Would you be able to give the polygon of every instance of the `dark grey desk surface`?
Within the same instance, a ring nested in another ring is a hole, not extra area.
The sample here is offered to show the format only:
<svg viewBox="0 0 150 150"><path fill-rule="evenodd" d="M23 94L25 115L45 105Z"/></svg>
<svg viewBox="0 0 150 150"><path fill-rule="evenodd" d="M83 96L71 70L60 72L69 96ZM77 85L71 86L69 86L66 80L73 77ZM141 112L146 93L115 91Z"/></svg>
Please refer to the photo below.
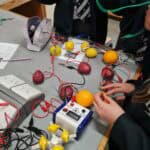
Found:
<svg viewBox="0 0 150 150"><path fill-rule="evenodd" d="M39 69L45 71L50 71L51 66L50 62L49 51L49 46L47 46L44 50L40 52L36 52L28 51L26 48L26 43L24 39L24 32L25 24L27 19L21 16L2 10L0 10L0 17L13 17L14 19L15 20L4 22L0 27L0 42L5 42L16 43L20 45L17 51L13 57L13 58L22 57L28 57L32 58L32 61L20 62L13 62L8 64L4 70L0 70L0 75L14 74L19 77L30 83L32 86L32 73L37 69ZM66 150L96 150L103 136L103 134L106 129L103 125L99 123L98 119L94 119L97 118L97 117L93 117L95 118L91 121L79 140L72 143L70 143L65 146ZM101 61L101 55L100 55L95 59L90 60L90 64L92 65L92 73L88 76L86 78L86 83L84 87L77 87L80 89L84 88L88 88L90 90L94 93L98 91L98 88L100 79L100 70L104 65ZM58 97L57 92L58 84L57 80L55 78L47 80L44 83L36 87L38 88L44 92L46 96L46 99L50 99L52 97ZM63 80L68 81L75 81L79 82L81 79L80 75L75 72L76 71L69 70L65 68L58 65L58 60L56 60L55 64L55 68L56 74L60 75ZM48 118L37 120L39 119L35 119L35 123L37 126L46 130L48 125L51 120L51 116L46 117ZM131 71L132 76L132 78L136 70L136 68L135 64L129 64L128 68L129 67ZM21 124L23 125L28 124L28 122L30 118L30 116Z"/></svg>

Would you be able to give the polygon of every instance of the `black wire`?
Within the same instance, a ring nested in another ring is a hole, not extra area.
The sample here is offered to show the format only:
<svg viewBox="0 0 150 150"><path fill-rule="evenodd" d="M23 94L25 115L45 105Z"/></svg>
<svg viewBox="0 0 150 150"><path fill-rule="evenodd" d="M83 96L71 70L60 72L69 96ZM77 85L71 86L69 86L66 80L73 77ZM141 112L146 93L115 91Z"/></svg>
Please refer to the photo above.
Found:
<svg viewBox="0 0 150 150"><path fill-rule="evenodd" d="M33 144L34 140L34 133L33 135L32 131L29 130L30 134L28 136L20 138L23 139L25 138L25 142L28 143L28 145L28 147L30 147L36 144ZM20 148L20 147L25 143L21 143L23 144L19 145L19 150ZM28 141L30 140L29 144ZM27 138L27 139L26 140L26 138Z"/></svg>
<svg viewBox="0 0 150 150"><path fill-rule="evenodd" d="M38 144L38 142L40 138L41 135L44 135L47 139L48 137L48 133L44 130L39 129L33 126L33 122L32 120L31 125L29 122L29 126L25 128L29 134L27 135L21 136L21 138L19 133L23 133L24 131L24 129L18 128L12 128L0 129L0 131L3 131L4 133L0 138L4 139L4 144L0 144L0 149L2 148L4 150L8 150L8 148L12 145L10 144L14 144L15 141L15 146L14 150L28 150L29 148L30 147L34 145ZM12 134L14 134L13 138L12 139Z"/></svg>
<svg viewBox="0 0 150 150"><path fill-rule="evenodd" d="M22 138L20 138L18 133L16 132L12 132L18 137L16 138L11 140L11 143L15 142L16 140L17 142L15 146L15 150L26 150L29 146L27 142ZM22 143L26 145L24 149L19 148L18 145L21 143L19 142L24 142Z"/></svg>
<svg viewBox="0 0 150 150"><path fill-rule="evenodd" d="M19 139L19 140L23 141L24 142L20 144L20 141L17 143L16 147L20 150L23 150L28 148L29 147L30 147L32 140L31 138L30 144L27 142L31 137L31 133L30 135L28 135ZM21 148L21 146L25 144L26 142L26 148L22 149ZM26 140L26 138L27 138L27 139Z"/></svg>
<svg viewBox="0 0 150 150"><path fill-rule="evenodd" d="M73 69L76 70L76 68L72 66L66 66L68 69L73 70Z"/></svg>
<svg viewBox="0 0 150 150"><path fill-rule="evenodd" d="M29 147L33 145L33 142L35 138L34 139L35 135L34 137L31 130L30 133L31 134L22 137L20 138L18 133L14 131L11 131L11 134L10 132L10 130L7 134L8 134L7 137L8 140L7 143L2 145L1 143L0 148L5 148L3 149L7 150L13 142L17 141L16 145L15 146L15 150L25 150L29 149ZM13 139L12 140L11 135L13 132L15 134L17 138ZM20 147L23 145L25 145L25 147L23 148ZM5 136L6 138L6 133L5 132ZM35 144L39 143L37 142L35 143L34 144ZM38 141L39 139L36 138ZM29 139L30 141L28 144ZM6 140L5 141L6 143Z"/></svg>
<svg viewBox="0 0 150 150"><path fill-rule="evenodd" d="M72 82L69 84L80 85L85 85L85 77L82 75L81 75L83 79L83 82L81 83ZM65 66L69 69L72 70L76 70L77 72L77 69L75 67L71 66Z"/></svg>
<svg viewBox="0 0 150 150"><path fill-rule="evenodd" d="M29 144L28 142L28 147L27 148L35 145L39 143L38 142L40 138L37 137L41 137L33 132L35 131L32 131L28 130L30 131L30 135L28 135L28 137L25 141L27 144L27 141L31 140ZM48 137L48 135L46 131L42 130L40 130L42 134L46 136L47 139ZM23 150L25 149L20 149L20 147L21 147L23 143L20 145L19 146L19 150ZM25 137L21 138L22 139ZM35 141L35 139L36 139L36 140Z"/></svg>

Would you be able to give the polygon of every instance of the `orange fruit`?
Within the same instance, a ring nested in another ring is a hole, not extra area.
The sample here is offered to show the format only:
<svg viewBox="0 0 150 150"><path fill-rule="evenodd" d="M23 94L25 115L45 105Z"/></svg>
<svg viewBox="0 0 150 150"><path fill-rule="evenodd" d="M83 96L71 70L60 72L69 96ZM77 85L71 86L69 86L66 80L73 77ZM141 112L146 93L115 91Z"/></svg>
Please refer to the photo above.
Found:
<svg viewBox="0 0 150 150"><path fill-rule="evenodd" d="M117 52L113 50L109 50L105 52L103 56L103 59L104 63L109 64L115 64L117 62L118 58L119 57Z"/></svg>
<svg viewBox="0 0 150 150"><path fill-rule="evenodd" d="M65 44L65 49L69 51L72 51L74 48L74 42L72 41L67 41Z"/></svg>
<svg viewBox="0 0 150 150"><path fill-rule="evenodd" d="M76 102L82 106L87 107L89 107L93 104L94 98L93 94L88 90L87 89L84 89L80 90L75 96L76 98Z"/></svg>

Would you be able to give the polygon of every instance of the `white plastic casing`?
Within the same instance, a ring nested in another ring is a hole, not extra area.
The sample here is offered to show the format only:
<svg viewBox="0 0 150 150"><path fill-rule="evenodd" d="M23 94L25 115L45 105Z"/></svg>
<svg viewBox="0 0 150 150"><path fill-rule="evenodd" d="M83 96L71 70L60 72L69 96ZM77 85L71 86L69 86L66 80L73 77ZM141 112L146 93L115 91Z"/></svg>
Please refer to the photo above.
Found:
<svg viewBox="0 0 150 150"><path fill-rule="evenodd" d="M0 129L4 129L8 126L7 125L5 114L5 113L11 118L7 118L8 124L11 124L11 122L14 118L15 117L17 112L16 108L10 105L6 105L8 106L0 106ZM1 103L5 103L7 102L1 99L0 100L0 105Z"/></svg>
<svg viewBox="0 0 150 150"><path fill-rule="evenodd" d="M59 124L62 128L67 129L70 133L71 134L76 134L77 132L77 130L79 126L82 122L83 122L84 118L85 120L90 111L89 109L85 108L78 104L74 102L71 102L71 100L68 104L63 107L60 111L56 113L56 124ZM74 116L75 113L76 119L74 119L74 117L71 116ZM70 114L72 115L69 115Z"/></svg>

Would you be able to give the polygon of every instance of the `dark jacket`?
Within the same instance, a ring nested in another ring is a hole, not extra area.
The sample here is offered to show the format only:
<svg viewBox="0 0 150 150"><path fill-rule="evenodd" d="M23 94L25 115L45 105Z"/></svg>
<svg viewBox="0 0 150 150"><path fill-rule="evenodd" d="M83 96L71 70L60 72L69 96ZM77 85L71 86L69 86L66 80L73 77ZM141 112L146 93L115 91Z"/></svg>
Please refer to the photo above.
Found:
<svg viewBox="0 0 150 150"><path fill-rule="evenodd" d="M147 7L148 6L144 6L140 7L124 9L116 14L123 16L123 19L121 20L120 27L120 34L118 42L116 47L117 49L121 49L128 52L135 54L138 49L144 46L144 39L147 36L144 29L144 20ZM145 0L100 0L100 1L105 8L108 9L113 9L118 8L123 6L132 5L140 3L145 2ZM135 34L142 30L143 28L144 32L141 34L132 38L127 39L122 37L128 34Z"/></svg>
<svg viewBox="0 0 150 150"><path fill-rule="evenodd" d="M110 150L149 150L150 148L150 99L148 102L144 103L135 103L131 102L131 97L128 97L125 102L124 107L126 113L119 117L115 123L112 129L109 142ZM137 88L138 89L142 88L143 84L143 82L135 81L137 82L131 82L130 80L130 83L135 84Z"/></svg>
<svg viewBox="0 0 150 150"><path fill-rule="evenodd" d="M143 78L144 79L148 78L150 75L150 35L149 35L147 43L147 48L144 54L144 59L142 64L143 64L142 68Z"/></svg>
<svg viewBox="0 0 150 150"><path fill-rule="evenodd" d="M54 26L56 27L56 31L64 35L69 36L72 34L73 16L74 5L73 2L75 0L37 0L40 2L46 4L52 4L56 3L56 5L54 15ZM98 9L96 5L95 0L90 0L91 12L91 22L90 22L92 30L91 32L92 34L92 40L103 43L105 42L107 31L107 14L103 13L100 11Z"/></svg>
<svg viewBox="0 0 150 150"><path fill-rule="evenodd" d="M143 110L138 111L137 107L134 111L134 113L132 112L135 115L135 113L137 113L136 115L144 116L142 117L138 117L139 121L141 119L142 124L137 123L131 116L126 113L119 118L114 125L110 135L109 148L111 150L149 150L150 148L150 137L149 133L150 123L150 117L146 116L146 114L144 114L144 109L142 108ZM147 129L144 129L143 127L144 125L147 126ZM142 111L142 115L141 113L140 111ZM143 126L141 125L144 124Z"/></svg>

